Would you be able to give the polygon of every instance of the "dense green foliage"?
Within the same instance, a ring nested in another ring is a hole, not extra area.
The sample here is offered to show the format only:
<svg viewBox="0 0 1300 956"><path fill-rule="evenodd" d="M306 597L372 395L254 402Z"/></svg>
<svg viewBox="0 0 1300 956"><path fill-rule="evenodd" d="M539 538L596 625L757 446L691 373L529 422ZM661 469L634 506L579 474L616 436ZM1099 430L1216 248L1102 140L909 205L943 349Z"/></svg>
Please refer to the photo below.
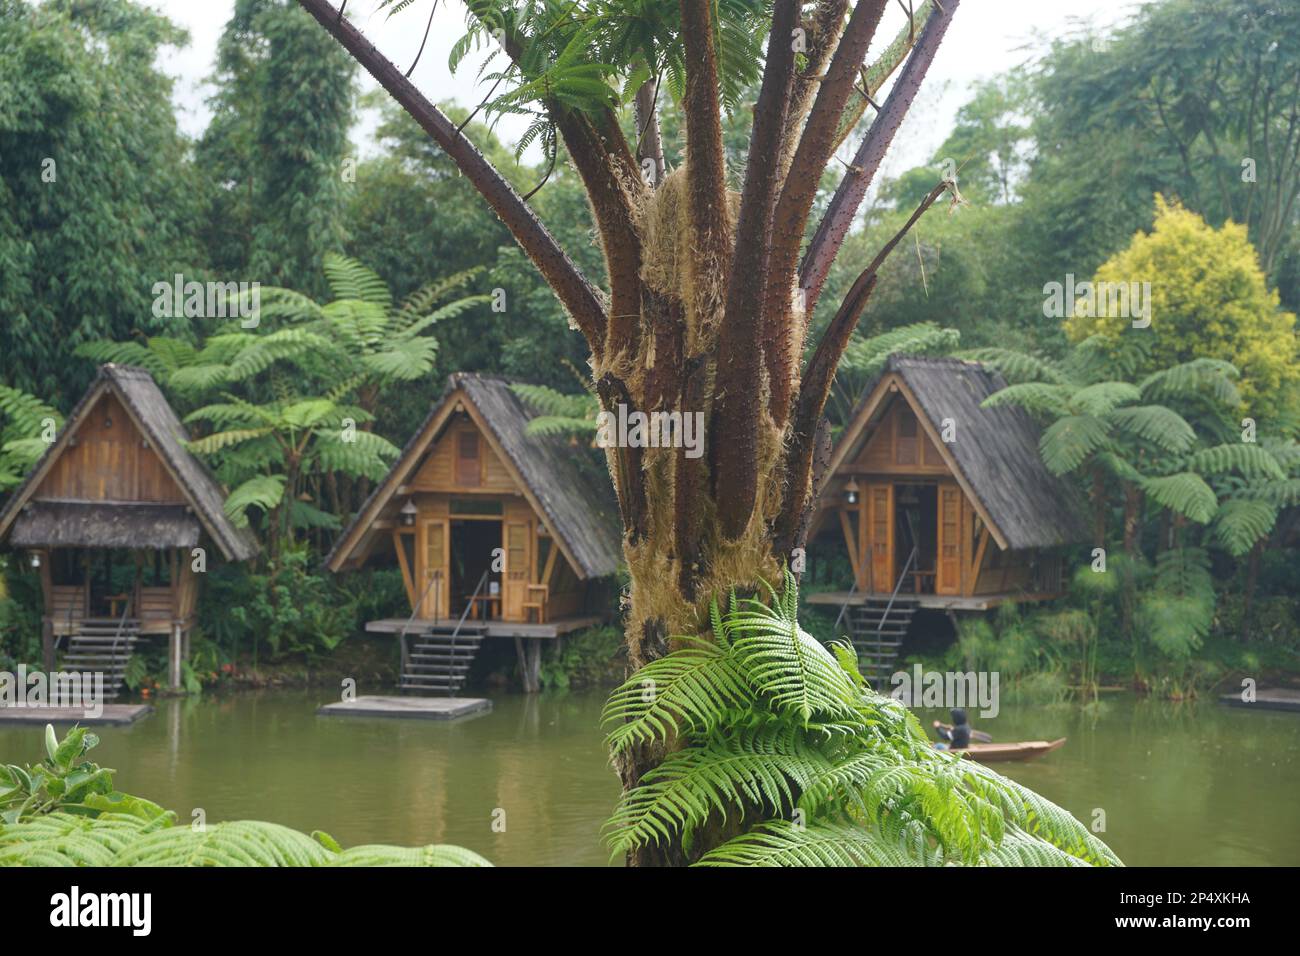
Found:
<svg viewBox="0 0 1300 956"><path fill-rule="evenodd" d="M209 126L192 142L179 132L158 54L187 40L171 22L131 0L0 0L0 313L0 494L14 485L44 447L43 420L65 415L102 360L147 367L191 426L196 446L232 491L232 510L269 545L258 567L216 568L202 618L204 673L240 654L268 661L327 654L351 633L368 595L319 571L319 558L456 369L510 375L541 415L534 430L567 435L586 459L596 404L580 387L587 353L554 296L451 160L386 96L357 97L355 64L292 0L239 0L218 44ZM1285 320L1300 304L1297 138L1285 134L1300 91L1296 12L1270 0L1159 0L1104 35L1086 29L1049 41L1027 66L978 83L929 163L886 181L838 259L812 322L817 332L862 266L952 160L967 204L928 213L885 265L827 404L832 425L840 425L889 352L940 354L1013 345L1042 365L1004 369L1048 430L1044 451L1089 496L1114 575L1080 580L1066 611L1087 611L1107 674L1184 672L1203 656L1237 662L1247 637L1290 647L1298 623L1287 613L1297 496L1293 335ZM660 120L668 168L681 166L684 140L673 4L593 4L600 14L580 23L548 5L487 4L517 12L534 43L518 67L496 55L484 69L490 83L509 73L483 109L447 105L447 112L518 189L596 283L604 267L582 185L538 105L548 88L580 105L627 100L644 76L663 75ZM1151 279L1158 300L1152 347L1131 360L1086 343L1093 329L1043 316L1044 283L1110 274ZM720 3L728 177L737 185L748 142L759 33L749 0ZM150 288L178 272L199 280L264 282L261 327L155 316ZM12 566L0 613L6 660L32 660L38 593L26 568ZM536 165L499 140L487 124L506 113L535 119ZM1159 193L1179 202L1179 242L1157 257ZM1197 397L1194 378L1216 375L1230 361L1240 375ZM1247 413L1259 422L1259 445L1246 448L1236 426ZM478 25L453 56L495 46ZM349 141L365 114L375 117L373 143ZM1084 583L1116 582L1119 600L1097 599ZM1130 366L1082 374L1095 356ZM356 443L341 442L344 418L355 422Z"/></svg>
<svg viewBox="0 0 1300 956"><path fill-rule="evenodd" d="M195 163L207 185L204 240L211 269L224 277L294 287L313 294L323 290L321 266L325 253L342 251L347 234L344 207L349 179L354 177L356 158L348 137L353 118L355 62L315 26L308 15L290 0L236 0L234 11L218 43L212 120L196 148Z"/></svg>
<svg viewBox="0 0 1300 956"><path fill-rule="evenodd" d="M184 44L186 35L163 17L128 0L97 0L94 4L57 0L37 5L19 0L0 1L0 262L0 355L4 356L4 384L23 389L65 408L89 381L92 371L67 367L67 350L86 340L124 336L136 327L155 333L172 328L173 320L152 317L150 286L195 261L199 223L195 181L170 103L171 82L153 67L162 47Z"/></svg>

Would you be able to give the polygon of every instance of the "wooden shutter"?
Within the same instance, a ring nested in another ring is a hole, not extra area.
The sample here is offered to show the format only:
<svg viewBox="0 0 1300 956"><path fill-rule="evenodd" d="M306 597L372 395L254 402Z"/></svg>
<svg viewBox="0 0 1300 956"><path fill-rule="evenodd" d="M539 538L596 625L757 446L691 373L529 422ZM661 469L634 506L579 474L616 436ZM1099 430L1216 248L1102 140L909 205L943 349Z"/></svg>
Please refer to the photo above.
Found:
<svg viewBox="0 0 1300 956"><path fill-rule="evenodd" d="M423 522L423 546L421 552L420 594L422 602L420 616L424 618L439 618L447 616L449 605L449 576L447 572L449 561L449 533L448 522L440 519ZM439 581L436 585L432 583L435 578Z"/></svg>
<svg viewBox="0 0 1300 956"><path fill-rule="evenodd" d="M943 483L938 486L938 557L935 593L948 594L958 594L961 590L961 537L962 493L955 484Z"/></svg>
<svg viewBox="0 0 1300 956"><path fill-rule="evenodd" d="M918 422L910 407L904 404L899 406L896 420L897 435L895 452L896 456L895 463L899 465L918 465L919 458Z"/></svg>
<svg viewBox="0 0 1300 956"><path fill-rule="evenodd" d="M457 434L455 481L458 486L475 487L481 485L481 464L479 435L472 431L462 431Z"/></svg>
<svg viewBox="0 0 1300 956"><path fill-rule="evenodd" d="M872 591L885 593L892 592L894 585L894 490L892 484L868 484L866 500L871 586Z"/></svg>
<svg viewBox="0 0 1300 956"><path fill-rule="evenodd" d="M526 599L527 586L530 581L530 524L521 522L507 522L504 530L506 555L503 590L503 617L507 620L522 620L524 616L523 604Z"/></svg>

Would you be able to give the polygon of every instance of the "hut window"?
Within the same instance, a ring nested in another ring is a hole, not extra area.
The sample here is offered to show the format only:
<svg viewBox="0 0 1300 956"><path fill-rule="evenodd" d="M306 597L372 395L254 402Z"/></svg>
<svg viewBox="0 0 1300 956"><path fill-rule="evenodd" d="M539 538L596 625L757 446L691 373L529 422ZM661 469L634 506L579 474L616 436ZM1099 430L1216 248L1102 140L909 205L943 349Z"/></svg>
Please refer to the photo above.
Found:
<svg viewBox="0 0 1300 956"><path fill-rule="evenodd" d="M454 515L468 515L501 516L503 512L503 505L501 499L491 498L475 498L465 499L450 499L450 513Z"/></svg>
<svg viewBox="0 0 1300 956"><path fill-rule="evenodd" d="M896 463L902 465L914 465L918 463L918 424L915 416L908 407L900 409L897 421Z"/></svg>
<svg viewBox="0 0 1300 956"><path fill-rule="evenodd" d="M458 434L456 445L456 465L455 478L457 484L465 486L478 486L481 482L479 437L476 432L465 431Z"/></svg>

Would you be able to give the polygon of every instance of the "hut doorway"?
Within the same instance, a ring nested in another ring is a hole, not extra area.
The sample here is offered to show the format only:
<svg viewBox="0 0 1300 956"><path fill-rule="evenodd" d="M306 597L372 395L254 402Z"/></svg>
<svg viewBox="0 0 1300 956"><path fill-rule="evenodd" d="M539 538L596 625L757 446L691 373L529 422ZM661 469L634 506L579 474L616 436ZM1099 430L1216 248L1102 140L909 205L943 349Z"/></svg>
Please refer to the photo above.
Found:
<svg viewBox="0 0 1300 956"><path fill-rule="evenodd" d="M931 483L897 483L894 488L895 512L895 568L909 567L907 578L899 589L901 593L934 594L938 549L937 533L938 521L937 487ZM916 556L908 566L908 561L915 546Z"/></svg>
<svg viewBox="0 0 1300 956"><path fill-rule="evenodd" d="M494 620L501 618L501 575L499 570L494 570L494 563L500 568L500 562L493 562L503 545L503 521L498 518L462 518L451 521L451 598L452 614L457 617L465 611L472 600L474 605L469 611L469 619ZM475 591L485 572L488 577L476 595Z"/></svg>

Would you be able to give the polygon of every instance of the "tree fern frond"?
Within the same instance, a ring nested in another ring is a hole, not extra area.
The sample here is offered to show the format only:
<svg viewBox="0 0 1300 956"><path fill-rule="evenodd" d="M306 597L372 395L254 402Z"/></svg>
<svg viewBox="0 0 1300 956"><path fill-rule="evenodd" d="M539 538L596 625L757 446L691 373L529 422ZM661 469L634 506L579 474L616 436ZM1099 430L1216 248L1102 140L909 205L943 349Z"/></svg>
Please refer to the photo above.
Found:
<svg viewBox="0 0 1300 956"><path fill-rule="evenodd" d="M44 428L46 419L52 419L57 429L61 428L64 422L63 416L57 409L38 398L13 387L0 385L0 413L10 421L5 430L20 437L35 437L40 435Z"/></svg>
<svg viewBox="0 0 1300 956"><path fill-rule="evenodd" d="M269 867L325 865L330 862L330 852L305 834L277 824L258 821L231 821L209 824L200 831L188 826L159 829L132 842L114 859L115 866L250 866Z"/></svg>
<svg viewBox="0 0 1300 956"><path fill-rule="evenodd" d="M1070 385L1071 381L1055 362L1009 349L995 348L980 348L959 353L959 357L976 362L999 373L1012 385L1030 383L1043 383L1055 385Z"/></svg>
<svg viewBox="0 0 1300 956"><path fill-rule="evenodd" d="M477 853L457 846L449 845L428 845L421 847L401 847L382 845L362 845L342 850L322 865L334 867L490 867L491 863Z"/></svg>
<svg viewBox="0 0 1300 956"><path fill-rule="evenodd" d="M579 394L566 394L550 387L523 383L512 383L510 389L528 406L540 415L561 418L578 419L590 417L594 419L599 404L594 396L587 393Z"/></svg>
<svg viewBox="0 0 1300 956"><path fill-rule="evenodd" d="M213 455L233 446L239 445L271 434L274 430L268 427L256 428L230 429L184 443L186 448L193 453L203 456Z"/></svg>
<svg viewBox="0 0 1300 956"><path fill-rule="evenodd" d="M432 337L418 337L389 342L384 349L363 355L361 359L363 365L378 376L396 381L413 381L429 374L433 368L439 344Z"/></svg>
<svg viewBox="0 0 1300 956"><path fill-rule="evenodd" d="M723 621L724 631L736 657L747 672L751 683L758 686L775 707L795 713L807 724L815 715L829 719L841 717L852 712L857 690L829 650L801 627L793 613L781 613L756 601L745 601Z"/></svg>
<svg viewBox="0 0 1300 956"><path fill-rule="evenodd" d="M763 729L712 735L697 747L671 753L656 767L646 773L638 786L627 792L607 824L607 841L616 854L659 842L680 833L687 838L714 814L723 822L731 815L744 816L744 806L753 805L779 815L794 808L795 794L829 766L825 755L790 734Z"/></svg>
<svg viewBox="0 0 1300 956"><path fill-rule="evenodd" d="M1050 416L1062 416L1070 414L1070 397L1072 390L1067 386L1041 382L1027 382L1019 384L1011 385L992 394L981 403L981 408L997 408L1011 405L1021 407L1032 414Z"/></svg>
<svg viewBox="0 0 1300 956"><path fill-rule="evenodd" d="M959 342L960 334L957 330L940 327L933 322L922 322L896 328L868 338L852 338L839 363L841 369L859 374L862 378L872 378L881 372L891 356L945 354L953 350Z"/></svg>
<svg viewBox="0 0 1300 956"><path fill-rule="evenodd" d="M335 299L356 299L372 303L387 311L392 307L391 294L386 284L374 271L357 260L335 253L325 253L322 267Z"/></svg>
<svg viewBox="0 0 1300 956"><path fill-rule="evenodd" d="M1258 444L1244 443L1229 443L1202 449L1192 454L1187 461L1187 468L1206 474L1221 474L1236 472L1247 478L1261 478L1282 481L1288 476L1270 451Z"/></svg>
<svg viewBox="0 0 1300 956"><path fill-rule="evenodd" d="M1137 387L1127 382L1109 381L1092 384L1076 391L1071 395L1070 402L1074 410L1084 415L1105 416L1121 406L1140 399L1140 392Z"/></svg>
<svg viewBox="0 0 1300 956"><path fill-rule="evenodd" d="M1279 511L1278 506L1266 501L1235 498L1222 502L1210 528L1215 540L1234 557L1243 557L1259 542L1267 538L1276 523Z"/></svg>
<svg viewBox="0 0 1300 956"><path fill-rule="evenodd" d="M727 711L750 698L744 670L731 658L725 645L688 637L682 647L665 656L647 664L611 694L602 714L602 724L616 724L606 738L611 750L617 753L633 745L690 733L704 733L716 728Z"/></svg>
<svg viewBox="0 0 1300 956"><path fill-rule="evenodd" d="M1096 453L1106 447L1110 440L1109 427L1103 419L1091 416L1067 415L1053 422L1040 436L1039 449L1044 464L1053 474L1063 475L1075 470Z"/></svg>
<svg viewBox="0 0 1300 956"><path fill-rule="evenodd" d="M418 335L426 329L435 324L456 318L479 306L490 304L491 297L484 295L475 295L456 300L426 314L415 317L401 329L399 334L401 338L410 338Z"/></svg>
<svg viewBox="0 0 1300 956"><path fill-rule="evenodd" d="M1148 478L1141 485L1147 496L1163 506L1203 525L1212 519L1218 506L1217 496L1199 475L1191 472L1182 472L1171 476Z"/></svg>
<svg viewBox="0 0 1300 956"><path fill-rule="evenodd" d="M109 364L127 365L144 368L157 380L165 380L172 370L162 357L144 345L133 341L123 342L99 341L81 343L72 351L75 355L92 360L98 365Z"/></svg>
<svg viewBox="0 0 1300 956"><path fill-rule="evenodd" d="M828 867L917 866L919 861L862 825L819 821L797 826L786 820L774 820L759 825L747 832L735 837L703 856L696 865L708 867Z"/></svg>
<svg viewBox="0 0 1300 956"><path fill-rule="evenodd" d="M284 475L266 475L252 478L231 492L224 505L225 512L238 527L248 527L247 509L255 506L266 512L276 508L284 498L286 479Z"/></svg>
<svg viewBox="0 0 1300 956"><path fill-rule="evenodd" d="M1164 406L1153 405L1119 408L1109 414L1109 420L1122 430L1147 441L1170 454L1180 454L1192 447L1196 440L1196 433L1188 422L1176 412Z"/></svg>
<svg viewBox="0 0 1300 956"><path fill-rule="evenodd" d="M1300 505L1300 478L1288 478L1284 480L1254 483L1241 490L1240 496L1265 501L1280 507L1289 507Z"/></svg>
<svg viewBox="0 0 1300 956"><path fill-rule="evenodd" d="M1161 402L1188 397L1194 395L1205 395L1221 405L1234 408L1240 404L1242 398L1234 381L1240 377L1238 369L1229 362L1207 358L1199 358L1151 373L1138 384L1145 399Z"/></svg>
<svg viewBox="0 0 1300 956"><path fill-rule="evenodd" d="M1045 841L1076 858L1094 866L1118 866L1123 865L1114 852L1068 812L1030 789L976 762L967 760L963 765L969 780L981 780L984 786L983 792L1001 805L1008 817L1008 822L1027 834Z"/></svg>
<svg viewBox="0 0 1300 956"><path fill-rule="evenodd" d="M484 272L484 268L480 266L471 268L428 283L406 297L398 309L399 326L404 328L417 318L427 314L432 310L435 304L445 298L453 292L463 288Z"/></svg>

